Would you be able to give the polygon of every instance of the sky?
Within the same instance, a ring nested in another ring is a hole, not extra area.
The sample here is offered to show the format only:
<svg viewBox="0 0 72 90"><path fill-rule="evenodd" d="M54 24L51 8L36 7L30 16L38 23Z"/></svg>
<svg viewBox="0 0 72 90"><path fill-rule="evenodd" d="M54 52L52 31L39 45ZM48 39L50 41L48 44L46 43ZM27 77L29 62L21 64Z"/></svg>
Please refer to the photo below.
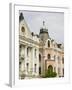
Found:
<svg viewBox="0 0 72 90"><path fill-rule="evenodd" d="M60 12L42 12L28 11L19 11L23 13L24 17L25 20L28 25L28 26L30 29L30 31L36 33L34 34L39 34L41 26L42 28L43 26L43 21L45 21L45 25L48 30L48 31L50 38L57 40L55 41L59 43L64 43L64 13Z"/></svg>

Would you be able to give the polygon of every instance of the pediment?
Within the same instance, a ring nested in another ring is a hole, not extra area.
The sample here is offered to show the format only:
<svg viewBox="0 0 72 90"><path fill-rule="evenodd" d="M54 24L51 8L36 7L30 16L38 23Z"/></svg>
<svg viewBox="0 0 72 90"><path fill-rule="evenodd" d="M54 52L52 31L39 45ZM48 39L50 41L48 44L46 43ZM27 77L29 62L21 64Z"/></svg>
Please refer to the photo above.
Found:
<svg viewBox="0 0 72 90"><path fill-rule="evenodd" d="M32 35L30 30L25 20L24 19L18 24L20 24L19 27L19 34L28 38L32 38Z"/></svg>

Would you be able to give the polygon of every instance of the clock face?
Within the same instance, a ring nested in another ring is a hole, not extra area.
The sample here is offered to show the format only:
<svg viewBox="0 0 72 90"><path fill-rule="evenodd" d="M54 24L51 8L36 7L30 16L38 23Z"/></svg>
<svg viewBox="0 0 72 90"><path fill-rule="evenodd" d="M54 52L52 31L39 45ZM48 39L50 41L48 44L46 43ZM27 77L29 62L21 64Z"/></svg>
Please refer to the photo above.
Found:
<svg viewBox="0 0 72 90"><path fill-rule="evenodd" d="M22 26L21 31L24 32L25 32L25 28L26 27Z"/></svg>

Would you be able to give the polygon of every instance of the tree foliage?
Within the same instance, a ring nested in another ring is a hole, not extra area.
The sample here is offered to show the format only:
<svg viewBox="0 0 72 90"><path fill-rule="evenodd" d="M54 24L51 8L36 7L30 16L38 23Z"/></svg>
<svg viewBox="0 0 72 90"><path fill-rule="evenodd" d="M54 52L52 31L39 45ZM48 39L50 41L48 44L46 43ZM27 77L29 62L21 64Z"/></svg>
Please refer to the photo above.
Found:
<svg viewBox="0 0 72 90"><path fill-rule="evenodd" d="M56 77L57 75L57 73L55 72L53 72L53 68L50 66L46 72L45 75L45 77Z"/></svg>

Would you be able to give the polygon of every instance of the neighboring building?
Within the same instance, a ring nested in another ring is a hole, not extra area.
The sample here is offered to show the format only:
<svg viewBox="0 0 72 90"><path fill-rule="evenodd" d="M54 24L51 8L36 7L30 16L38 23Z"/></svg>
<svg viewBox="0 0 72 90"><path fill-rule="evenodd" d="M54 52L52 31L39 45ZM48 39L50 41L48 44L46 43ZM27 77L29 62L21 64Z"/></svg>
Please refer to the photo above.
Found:
<svg viewBox="0 0 72 90"><path fill-rule="evenodd" d="M30 30L24 18L22 13L20 13L19 20L19 77L20 79L24 79L26 77L31 77L29 78L36 77L40 77L46 74L44 73L49 69L47 68L51 67L53 68L53 72L54 70L57 74L57 77L61 77L64 76L64 50L63 50L64 48L62 44L58 44L54 41L56 40L51 39L49 35L48 30L45 26L45 22L43 20L43 26L40 30L40 31L39 35L35 34L32 32Z"/></svg>

